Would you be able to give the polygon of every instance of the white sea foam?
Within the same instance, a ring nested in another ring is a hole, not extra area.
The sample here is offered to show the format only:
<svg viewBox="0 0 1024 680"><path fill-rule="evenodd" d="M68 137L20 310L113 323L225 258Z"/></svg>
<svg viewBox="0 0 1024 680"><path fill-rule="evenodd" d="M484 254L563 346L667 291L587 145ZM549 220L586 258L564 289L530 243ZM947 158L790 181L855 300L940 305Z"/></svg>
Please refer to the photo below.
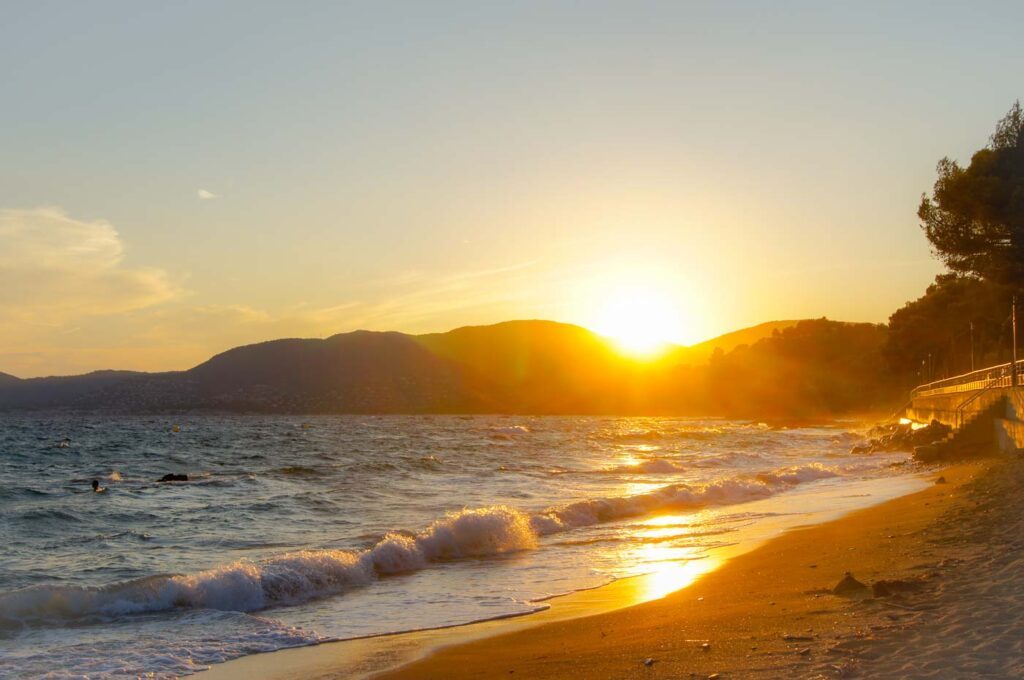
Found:
<svg viewBox="0 0 1024 680"><path fill-rule="evenodd" d="M541 536L578 527L637 516L668 508L692 508L734 504L766 498L800 483L840 476L837 472L817 464L786 468L750 477L721 479L701 485L677 484L664 486L648 493L631 496L586 500L568 504L539 513L532 518L534 528Z"/></svg>
<svg viewBox="0 0 1024 680"><path fill-rule="evenodd" d="M494 427L489 430L489 437L496 439L510 439L514 437L530 433L531 431L528 427L520 425L514 425L512 426Z"/></svg>
<svg viewBox="0 0 1024 680"><path fill-rule="evenodd" d="M249 612L338 594L368 584L381 576L423 569L434 563L469 557L488 556L535 548L539 537L599 523L634 517L669 508L692 508L740 503L765 498L801 483L838 476L837 472L820 465L805 465L749 476L722 479L703 484L671 484L644 494L577 501L531 514L503 505L452 512L437 520L420 533L390 532L368 550L305 550L286 553L261 561L243 560L194 574L150 577L103 588L36 586L0 595L0 627L57 623L63 620L89 618L104 619L129 614L181 608Z"/></svg>
<svg viewBox="0 0 1024 680"><path fill-rule="evenodd" d="M175 625L169 629L158 625L154 619L139 622L135 638L127 645L117 638L102 634L72 647L41 644L16 645L9 655L0 661L0 676L13 667L17 669L13 676L54 680L93 678L131 678L172 679L207 669L210 665L220 663L245 655L319 643L330 639L309 630L291 626L262 617L206 610L197 612L183 612L174 619ZM213 629L217 635L208 634Z"/></svg>

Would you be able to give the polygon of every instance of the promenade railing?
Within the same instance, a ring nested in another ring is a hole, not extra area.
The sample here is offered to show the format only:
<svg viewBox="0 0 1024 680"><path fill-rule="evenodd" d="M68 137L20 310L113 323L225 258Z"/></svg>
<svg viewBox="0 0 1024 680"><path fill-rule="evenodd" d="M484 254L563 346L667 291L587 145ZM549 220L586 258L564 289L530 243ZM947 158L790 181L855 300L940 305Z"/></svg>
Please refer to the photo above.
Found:
<svg viewBox="0 0 1024 680"><path fill-rule="evenodd" d="M989 367L960 375L920 385L912 390L911 398L960 393L999 387L1013 387L1013 362L1007 363ZM1018 360L1016 373L1024 376L1024 360ZM1018 383L1022 382L1018 377Z"/></svg>

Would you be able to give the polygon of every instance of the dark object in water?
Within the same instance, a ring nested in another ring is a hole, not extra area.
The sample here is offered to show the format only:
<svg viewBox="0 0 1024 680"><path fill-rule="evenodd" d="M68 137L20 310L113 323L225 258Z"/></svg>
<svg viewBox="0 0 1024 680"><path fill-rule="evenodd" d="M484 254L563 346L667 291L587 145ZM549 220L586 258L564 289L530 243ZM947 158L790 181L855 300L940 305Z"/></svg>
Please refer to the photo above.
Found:
<svg viewBox="0 0 1024 680"><path fill-rule="evenodd" d="M915 447L926 447L935 443L945 441L952 432L952 428L936 420L932 420L927 426L916 429L909 423L903 423L873 428L871 434L878 435L865 443L853 447L850 452L854 454L867 454L886 451L915 451Z"/></svg>
<svg viewBox="0 0 1024 680"><path fill-rule="evenodd" d="M841 596L855 596L864 594L869 589L867 585L859 581L853 576L851 572L846 572L843 578L832 590L833 594Z"/></svg>
<svg viewBox="0 0 1024 680"><path fill-rule="evenodd" d="M935 484L943 484L947 483L947 481L944 476L940 476L937 480L936 478Z"/></svg>
<svg viewBox="0 0 1024 680"><path fill-rule="evenodd" d="M170 473L165 475L157 481L162 482L188 481L189 479L187 474L182 474Z"/></svg>
<svg viewBox="0 0 1024 680"><path fill-rule="evenodd" d="M96 493L104 493L108 490L104 487L99 487L99 481L94 479L91 484L92 490Z"/></svg>

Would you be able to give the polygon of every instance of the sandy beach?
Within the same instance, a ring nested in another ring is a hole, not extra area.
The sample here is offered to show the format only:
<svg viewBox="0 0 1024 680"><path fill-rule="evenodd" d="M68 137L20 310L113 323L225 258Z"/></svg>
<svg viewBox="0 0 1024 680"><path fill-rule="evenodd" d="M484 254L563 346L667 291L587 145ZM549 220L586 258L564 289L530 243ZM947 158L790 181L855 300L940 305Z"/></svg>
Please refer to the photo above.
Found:
<svg viewBox="0 0 1024 680"><path fill-rule="evenodd" d="M690 587L653 602L612 613L548 625L439 651L425 660L379 677L386 678L473 678L496 677L560 678L578 675L590 678L657 677L897 677L967 677L974 673L1009 677L1016 668L1003 646L1019 645L1020 619L1008 620L1016 596L1013 583L1015 561L986 549L1001 543L998 553L1013 550L1002 535L1017 523L992 522L1002 498L1019 487L1019 464L985 462L940 471L944 483L822 525L790 532L704 576ZM906 591L877 599L870 590L841 597L830 592L849 570L865 585L897 580ZM976 610L978 600L989 602L989 612Z"/></svg>
<svg viewBox="0 0 1024 680"><path fill-rule="evenodd" d="M267 677L340 677L355 669L378 678L549 678L804 677L1019 677L1022 616L1019 524L1012 501L1024 484L1024 465L1016 459L981 460L930 471L928 488L821 524L789 531L700 575L688 587L639 605L617 608L643 581L629 578L607 587L569 597L547 612L527 617L459 627L453 631L433 631L253 656L213 669L207 677L241 677L256 671ZM849 571L865 588L837 596L832 590ZM395 668L396 659L417 659Z"/></svg>

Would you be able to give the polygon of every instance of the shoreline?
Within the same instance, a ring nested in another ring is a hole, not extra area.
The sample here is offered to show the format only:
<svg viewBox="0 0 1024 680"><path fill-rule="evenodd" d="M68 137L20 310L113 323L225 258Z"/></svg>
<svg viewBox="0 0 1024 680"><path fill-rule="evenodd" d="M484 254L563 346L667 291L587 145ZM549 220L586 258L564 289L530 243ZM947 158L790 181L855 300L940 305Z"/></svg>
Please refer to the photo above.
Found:
<svg viewBox="0 0 1024 680"><path fill-rule="evenodd" d="M927 488L932 482L921 480L932 473L920 472L912 474L860 481L825 491L811 489L790 495L742 504L746 511L766 510L775 514L739 536L736 542L709 550L700 558L676 564L667 571L619 578L601 586L560 594L532 603L546 606L534 611L448 626L362 637L245 656L209 667L201 676L210 680L246 680L254 676L277 679L329 677L364 678L391 677L418 677L419 670L403 676L407 668L429 661L442 650L478 644L557 624L565 624L658 603L688 589L697 581L766 546L791 532L843 520L850 515L885 504ZM814 510L803 509L810 498ZM487 677L479 674L465 677Z"/></svg>
<svg viewBox="0 0 1024 680"><path fill-rule="evenodd" d="M868 670L867 677L912 677L912 668L899 665L906 649L897 638L887 643L893 651L892 669L873 675L862 663L883 658L885 633L904 633L904 627L921 616L910 591L930 592L948 573L953 543L941 544L941 532L963 533L947 517L971 511L975 482L999 463L986 459L954 465L931 473L932 481L941 476L946 482L850 513L830 522L791 530L736 558L687 587L657 600L615 611L531 628L440 649L420 660L373 675L374 680L507 677L558 678L580 675L587 678L716 677L841 677ZM871 589L848 596L837 596L831 591L848 570L868 586L883 580L909 592L875 598Z"/></svg>

